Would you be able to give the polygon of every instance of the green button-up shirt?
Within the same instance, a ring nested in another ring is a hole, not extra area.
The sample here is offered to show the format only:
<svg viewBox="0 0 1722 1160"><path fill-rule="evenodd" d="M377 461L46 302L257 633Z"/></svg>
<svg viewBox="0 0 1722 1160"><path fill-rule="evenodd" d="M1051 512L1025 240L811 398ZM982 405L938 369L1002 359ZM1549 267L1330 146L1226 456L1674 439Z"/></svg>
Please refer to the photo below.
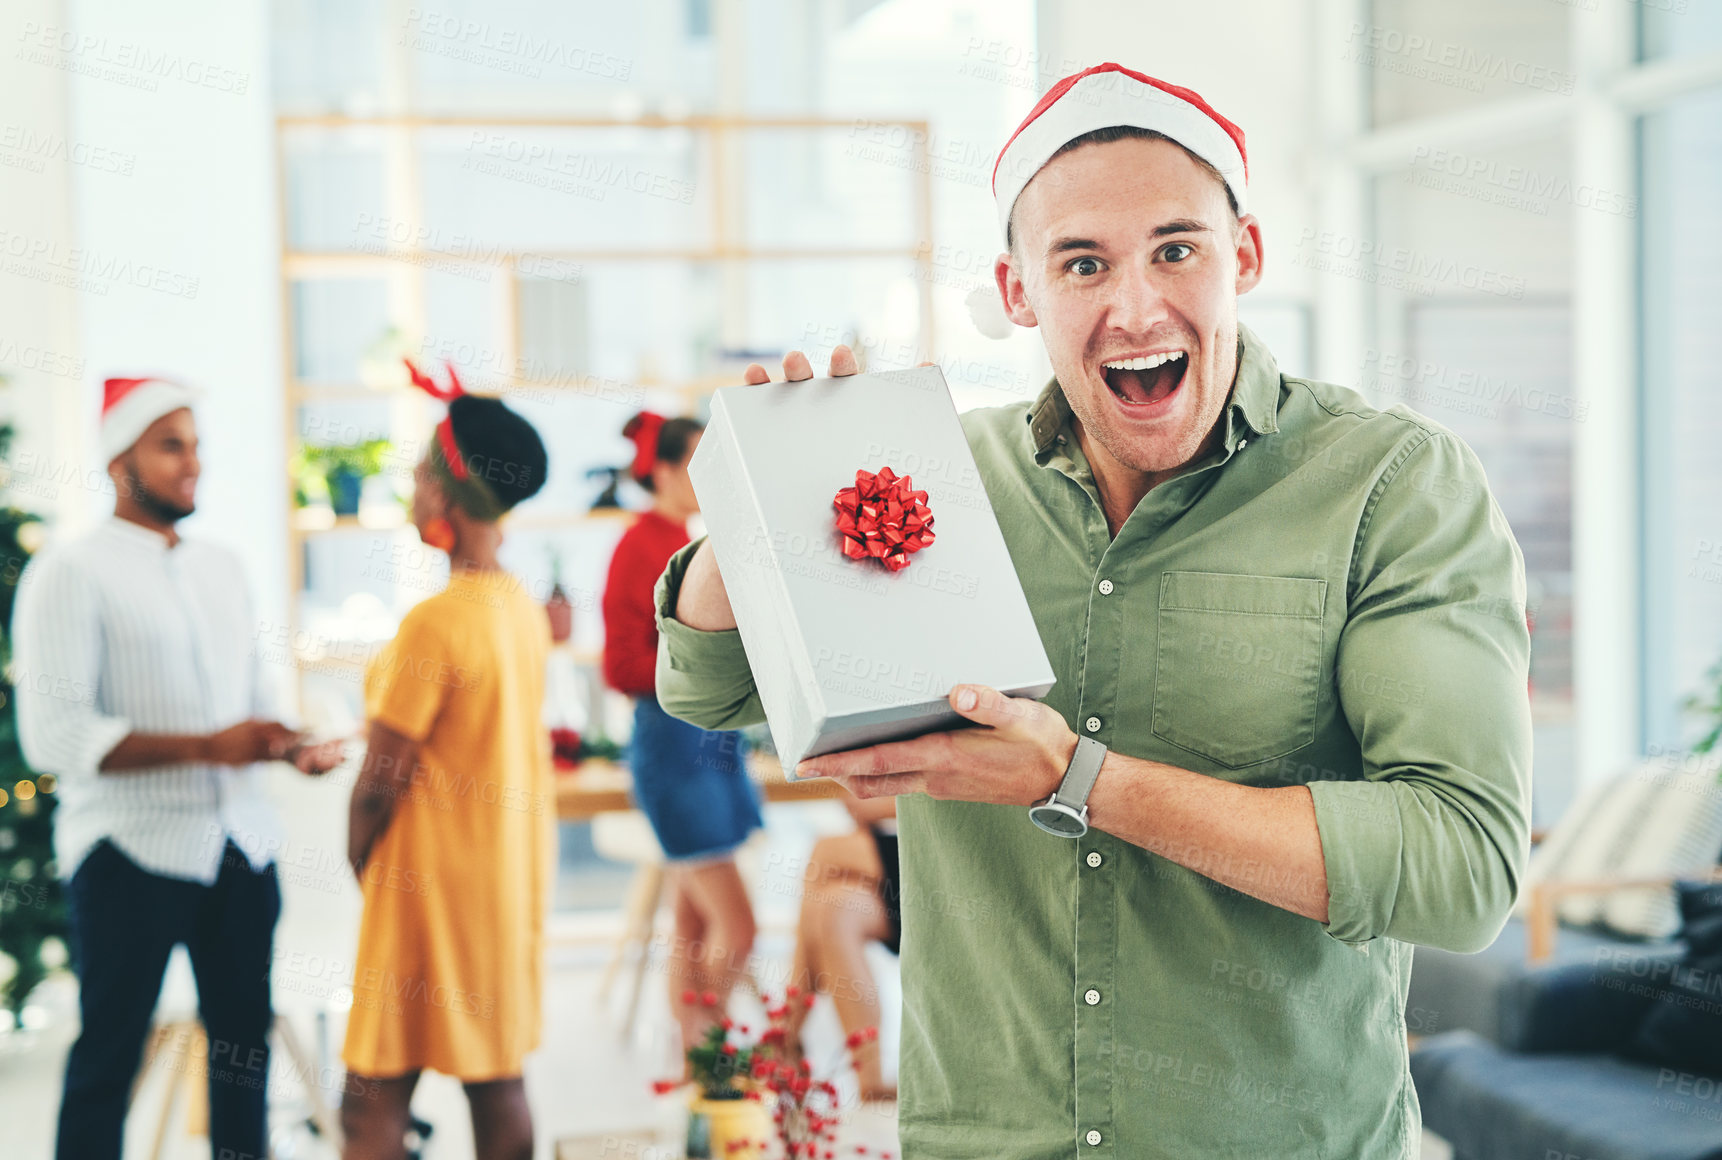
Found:
<svg viewBox="0 0 1722 1160"><path fill-rule="evenodd" d="M1184 865L1094 830L1077 842L1043 834L1020 808L906 797L900 801L904 1011L900 1074L901 1143L907 1158L1408 1158L1417 1155L1420 1113L1408 1071L1406 996L1414 943L1474 952L1493 940L1514 901L1528 849L1530 734L1522 557L1473 453L1449 431L1399 406L1380 412L1346 388L1283 376L1260 341L1245 331L1220 450L1147 493L1112 538L1063 393L1054 381L1033 401L966 412L962 421L1058 681L1045 699L1076 730L1120 752L1252 786L1307 785L1313 797L1330 894L1325 926L1213 882L1195 850ZM674 557L658 584L658 695L668 712L706 728L735 728L764 718L737 632L697 632L669 616L695 542ZM1413 1012L1413 1030L1435 1030L1440 1013Z"/></svg>

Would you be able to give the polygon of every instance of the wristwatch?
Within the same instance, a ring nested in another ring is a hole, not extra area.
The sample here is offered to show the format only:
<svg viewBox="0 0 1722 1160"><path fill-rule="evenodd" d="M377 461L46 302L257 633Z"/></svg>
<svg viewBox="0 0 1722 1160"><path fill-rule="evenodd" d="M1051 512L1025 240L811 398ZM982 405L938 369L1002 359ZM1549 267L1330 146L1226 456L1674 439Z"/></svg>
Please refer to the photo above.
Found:
<svg viewBox="0 0 1722 1160"><path fill-rule="evenodd" d="M1087 799L1100 771L1108 747L1092 738L1079 736L1072 759L1058 788L1045 802L1030 807L1029 814L1034 824L1049 834L1072 839L1082 837L1088 830Z"/></svg>

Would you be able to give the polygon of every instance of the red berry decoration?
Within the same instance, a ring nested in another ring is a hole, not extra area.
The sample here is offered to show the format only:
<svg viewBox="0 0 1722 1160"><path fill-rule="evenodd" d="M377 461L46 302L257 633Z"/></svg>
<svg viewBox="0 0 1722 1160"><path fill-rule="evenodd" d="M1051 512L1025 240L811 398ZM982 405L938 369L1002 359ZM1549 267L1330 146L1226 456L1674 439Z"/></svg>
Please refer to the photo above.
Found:
<svg viewBox="0 0 1722 1160"><path fill-rule="evenodd" d="M850 560L878 559L889 571L899 571L910 565L909 555L934 542L933 519L926 502L928 492L911 490L910 476L897 476L888 465L874 473L858 469L854 486L841 489L832 502L838 514L835 524L843 537L842 550Z"/></svg>

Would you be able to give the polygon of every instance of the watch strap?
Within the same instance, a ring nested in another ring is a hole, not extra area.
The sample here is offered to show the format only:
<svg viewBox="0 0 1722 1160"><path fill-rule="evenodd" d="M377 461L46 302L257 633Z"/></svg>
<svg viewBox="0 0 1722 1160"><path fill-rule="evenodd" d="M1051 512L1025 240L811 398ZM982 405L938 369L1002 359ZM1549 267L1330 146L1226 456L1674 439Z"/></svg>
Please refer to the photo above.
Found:
<svg viewBox="0 0 1722 1160"><path fill-rule="evenodd" d="M1072 759L1054 796L1057 801L1079 809L1083 808L1099 774L1107 750L1107 746L1092 738L1079 736Z"/></svg>

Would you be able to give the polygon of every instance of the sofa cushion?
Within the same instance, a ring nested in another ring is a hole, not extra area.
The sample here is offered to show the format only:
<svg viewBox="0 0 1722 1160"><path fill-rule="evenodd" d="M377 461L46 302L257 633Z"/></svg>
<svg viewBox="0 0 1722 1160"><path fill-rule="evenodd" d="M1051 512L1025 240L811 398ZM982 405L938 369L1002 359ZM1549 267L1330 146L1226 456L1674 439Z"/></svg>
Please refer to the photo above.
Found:
<svg viewBox="0 0 1722 1160"><path fill-rule="evenodd" d="M1720 759L1672 754L1644 761L1622 776L1585 788L1532 854L1526 872L1526 886L1547 881L1666 877L1716 863L1722 851L1722 793L1716 792ZM1593 927L1625 938L1662 939L1672 938L1681 926L1675 895L1669 887L1566 896L1556 907L1561 923L1575 927Z"/></svg>
<svg viewBox="0 0 1722 1160"><path fill-rule="evenodd" d="M1531 1160L1575 1156L1590 1160L1722 1160L1722 1084L1696 1082L1691 1075L1629 1062L1607 1055L1525 1055L1507 1052L1469 1033L1456 1032L1425 1039L1411 1055L1411 1069L1426 1126L1449 1142L1457 1155L1472 1160Z"/></svg>
<svg viewBox="0 0 1722 1160"><path fill-rule="evenodd" d="M1511 997L1503 1005L1503 1033L1497 1045L1515 1052L1566 1054L1619 1053L1633 1039L1656 995L1656 986L1643 980L1669 975L1678 959L1671 955L1650 957L1623 950L1599 956L1595 961L1529 971L1508 985Z"/></svg>
<svg viewBox="0 0 1722 1160"><path fill-rule="evenodd" d="M1686 955L1665 981L1633 1038L1627 1052L1639 1059L1671 1068L1722 1076L1722 885L1682 885L1680 897Z"/></svg>
<svg viewBox="0 0 1722 1160"><path fill-rule="evenodd" d="M1522 1007L1535 994L1518 986L1525 977L1569 964L1594 965L1613 962L1617 956L1672 955L1678 951L1625 943L1590 932L1570 931L1561 933L1553 961L1533 967L1527 964L1526 930L1522 922L1510 921L1492 945L1476 954L1462 954L1425 946L1415 948L1406 1012L1407 1031L1418 1036L1453 1030L1470 1030L1494 1042L1515 1048L1530 1021Z"/></svg>

